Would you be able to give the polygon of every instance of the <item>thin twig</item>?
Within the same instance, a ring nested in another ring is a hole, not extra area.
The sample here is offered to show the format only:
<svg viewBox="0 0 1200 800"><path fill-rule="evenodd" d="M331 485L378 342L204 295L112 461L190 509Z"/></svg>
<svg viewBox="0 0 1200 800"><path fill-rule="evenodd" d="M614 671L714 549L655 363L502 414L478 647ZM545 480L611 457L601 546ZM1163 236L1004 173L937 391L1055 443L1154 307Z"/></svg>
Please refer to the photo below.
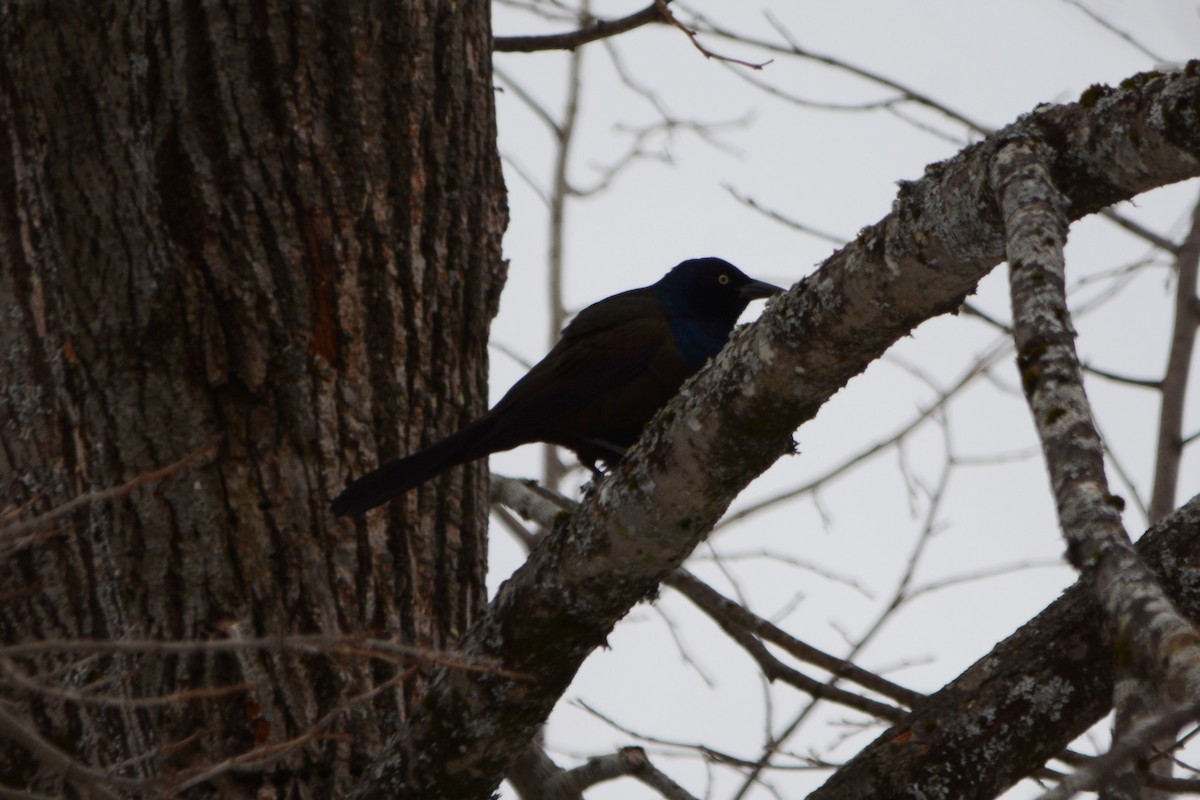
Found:
<svg viewBox="0 0 1200 800"><path fill-rule="evenodd" d="M1175 267L1176 283L1173 330L1166 371L1161 382L1162 393L1153 487L1149 510L1149 522L1155 523L1174 510L1183 446L1182 436L1187 387L1200 314L1197 304L1197 274L1200 269L1200 200L1193 209L1191 228L1178 251Z"/></svg>
<svg viewBox="0 0 1200 800"><path fill-rule="evenodd" d="M987 369L1009 351L1010 341L1006 338L998 340L966 370L955 384L941 393L937 399L896 432L844 460L839 464L806 483L745 507L725 516L715 528L714 533L750 516L761 512L787 500L803 495L813 493L821 486L847 471L900 442L913 433L944 407L978 376L985 374Z"/></svg>
<svg viewBox="0 0 1200 800"><path fill-rule="evenodd" d="M1083 3L1078 0L1063 0L1078 9L1096 23L1114 35L1126 42L1141 53L1149 58L1157 64L1163 64L1166 60L1135 39L1129 32L1118 27L1089 8Z"/></svg>
<svg viewBox="0 0 1200 800"><path fill-rule="evenodd" d="M35 541L38 537L26 535L78 510L87 506L123 497L143 486L161 481L187 470L207 465L215 458L219 440L213 440L178 461L156 470L145 471L126 483L105 489L89 491L31 519L9 524L0 529L0 542L7 546L6 555ZM22 535L27 537L18 540Z"/></svg>
<svg viewBox="0 0 1200 800"><path fill-rule="evenodd" d="M6 704L0 702L0 737L6 738L33 754L46 767L64 776L84 797L97 796L111 800L117 800L117 796L107 787L111 785L139 790L147 788L147 781L123 778L79 762L37 733L34 725L11 714Z"/></svg>
<svg viewBox="0 0 1200 800"><path fill-rule="evenodd" d="M287 741L264 745L212 765L204 767L174 783L173 787L178 793L229 772L250 772L259 771L277 762L295 750L325 736L324 731L343 713L367 702L385 690L389 690L408 677L405 672L393 678L344 701L311 725L301 734Z"/></svg>
<svg viewBox="0 0 1200 800"><path fill-rule="evenodd" d="M669 0L655 0L659 11L664 20L668 22L681 31L687 36L697 50L708 59L713 59L750 68L759 71L772 62L770 60L759 62L751 62L719 54L707 48L699 41L698 32L694 29L684 24L672 13L668 7Z"/></svg>
<svg viewBox="0 0 1200 800"><path fill-rule="evenodd" d="M832 656L797 639L745 607L726 598L685 570L678 570L664 582L678 591L727 630L735 626L773 643L795 657L819 667L836 676L845 678L873 691L910 706L923 699L922 695L885 679L848 661ZM879 709L872 707L871 714ZM866 711L862 706L853 706Z"/></svg>
<svg viewBox="0 0 1200 800"><path fill-rule="evenodd" d="M500 36L493 39L493 49L497 52L532 52L548 50L573 50L591 42L618 35L651 23L661 23L665 21L661 7L671 0L659 0L637 12L615 20L594 20L573 31L546 35L518 36Z"/></svg>
<svg viewBox="0 0 1200 800"><path fill-rule="evenodd" d="M904 603L918 565L934 532L935 521L949 476L951 459L947 459L935 493L931 496L923 527L911 552L905 570L893 592L890 601L885 604L865 633L852 643L844 660L849 663L869 644ZM787 741L811 715L818 705L818 700L809 700L780 733L768 740L758 761L747 773L732 800L742 800L755 784L759 782L762 771L773 767L773 758L783 743ZM842 678L835 673L826 683L835 686Z"/></svg>
<svg viewBox="0 0 1200 800"><path fill-rule="evenodd" d="M17 668L10 658L0 658L0 667L6 679L30 692L44 696L58 698L80 704L129 708L157 707L225 696L230 694L243 693L250 688L248 684L235 684L227 686L187 689L168 694L144 697L130 697L114 695L100 695L93 692L54 686L37 681Z"/></svg>
<svg viewBox="0 0 1200 800"><path fill-rule="evenodd" d="M1107 753L1092 760L1090 764L1077 770L1065 779L1056 787L1040 796L1037 800L1068 800L1079 792L1094 788L1107 778L1137 759L1143 757L1146 750L1152 743L1180 728L1184 724L1195 719L1200 711L1200 705L1191 703L1172 709L1145 723L1115 742Z"/></svg>
<svg viewBox="0 0 1200 800"><path fill-rule="evenodd" d="M294 650L323 653L335 651L392 661L416 660L462 670L499 675L521 680L531 679L527 674L499 668L496 664L463 658L451 652L433 650L355 634L296 634L284 636L219 640L198 640L194 641L51 639L0 645L0 657L12 657L38 655L49 653L142 653L170 655L236 651L250 649L284 651Z"/></svg>
<svg viewBox="0 0 1200 800"><path fill-rule="evenodd" d="M847 241L844 237L826 232L795 220L774 210L763 207L754 198L740 194L731 184L725 183L721 186L735 199L750 208L796 231L822 239L838 247L844 246Z"/></svg>
<svg viewBox="0 0 1200 800"><path fill-rule="evenodd" d="M990 135L995 129L985 125L915 89L883 75L832 56L817 53L800 46L797 41L776 17L768 13L766 18L784 40L785 45L749 36L720 27L699 13L691 11L698 33L705 33L752 46L770 52L808 59L851 74L901 94L905 99L928 108L984 136ZM1099 212L1102 216L1165 252L1174 253L1176 246L1172 241L1109 208ZM887 110L895 112L895 105Z"/></svg>
<svg viewBox="0 0 1200 800"><path fill-rule="evenodd" d="M582 700L576 700L572 703L621 733L644 742L655 744L660 746L698 753L708 761L744 768L754 766L757 762L719 751L700 743L692 743L661 738L637 731L621 724ZM824 763L818 763L811 759L793 756L806 763L796 766L785 766L771 765L775 769L826 769L832 766Z"/></svg>

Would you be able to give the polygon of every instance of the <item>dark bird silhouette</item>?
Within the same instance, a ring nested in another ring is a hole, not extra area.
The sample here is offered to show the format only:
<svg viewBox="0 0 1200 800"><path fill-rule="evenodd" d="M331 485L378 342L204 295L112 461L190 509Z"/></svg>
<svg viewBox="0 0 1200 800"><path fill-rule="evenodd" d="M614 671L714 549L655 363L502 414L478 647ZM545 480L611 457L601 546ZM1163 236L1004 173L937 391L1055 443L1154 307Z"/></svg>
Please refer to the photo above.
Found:
<svg viewBox="0 0 1200 800"><path fill-rule="evenodd" d="M583 309L564 330L556 346L505 394L489 412L462 430L414 454L395 460L349 484L332 502L332 512L337 516L362 513L419 485L452 467L530 442L549 442L572 450L596 473L596 461L614 464L637 439L650 418L675 395L683 382L723 348L735 323L750 301L783 292L782 288L749 278L734 266L716 257L684 261L653 285L616 294Z"/></svg>

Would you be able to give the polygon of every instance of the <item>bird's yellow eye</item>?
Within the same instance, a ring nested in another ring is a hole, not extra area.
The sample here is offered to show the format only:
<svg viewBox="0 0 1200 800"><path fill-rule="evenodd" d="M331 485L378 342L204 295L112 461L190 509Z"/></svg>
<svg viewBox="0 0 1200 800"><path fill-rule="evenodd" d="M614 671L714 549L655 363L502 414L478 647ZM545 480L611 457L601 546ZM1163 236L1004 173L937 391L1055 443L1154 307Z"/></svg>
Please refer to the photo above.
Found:
<svg viewBox="0 0 1200 800"><path fill-rule="evenodd" d="M718 283L722 285L728 284L730 279L727 274L720 274L718 278Z"/></svg>

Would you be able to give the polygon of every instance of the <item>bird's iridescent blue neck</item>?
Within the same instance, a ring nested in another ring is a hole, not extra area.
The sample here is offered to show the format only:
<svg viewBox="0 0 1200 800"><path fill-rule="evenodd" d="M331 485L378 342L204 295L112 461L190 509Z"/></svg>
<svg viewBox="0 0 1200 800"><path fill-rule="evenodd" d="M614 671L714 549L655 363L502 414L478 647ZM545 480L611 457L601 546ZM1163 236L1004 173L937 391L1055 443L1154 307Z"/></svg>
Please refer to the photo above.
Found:
<svg viewBox="0 0 1200 800"><path fill-rule="evenodd" d="M728 308L714 314L712 309L703 309L689 290L693 287L661 284L654 286L655 292L662 304L680 355L689 370L697 370L724 347L733 326L742 309Z"/></svg>
<svg viewBox="0 0 1200 800"><path fill-rule="evenodd" d="M710 322L699 322L694 319L687 319L680 317L671 317L669 322L680 356L689 370L697 370L722 349L728 340L730 328L723 324L714 325Z"/></svg>

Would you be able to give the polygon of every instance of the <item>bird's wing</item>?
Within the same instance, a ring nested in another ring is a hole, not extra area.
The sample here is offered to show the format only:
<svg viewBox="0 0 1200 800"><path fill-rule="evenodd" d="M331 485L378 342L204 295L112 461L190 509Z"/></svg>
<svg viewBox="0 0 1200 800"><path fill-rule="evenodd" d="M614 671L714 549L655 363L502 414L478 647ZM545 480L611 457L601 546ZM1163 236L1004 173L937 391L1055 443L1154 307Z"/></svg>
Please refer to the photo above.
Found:
<svg viewBox="0 0 1200 800"><path fill-rule="evenodd" d="M667 316L662 304L652 292L645 288L627 291L607 298L582 309L563 330L554 350L595 338L606 339L612 336L619 338L627 331L631 333L640 332L647 335L654 329L668 330Z"/></svg>
<svg viewBox="0 0 1200 800"><path fill-rule="evenodd" d="M496 407L517 405L564 412L580 407L601 392L622 384L642 373L670 338L670 327L661 305L654 296L643 290L632 290L606 299L582 310L564 330L559 341L547 356L514 385Z"/></svg>

